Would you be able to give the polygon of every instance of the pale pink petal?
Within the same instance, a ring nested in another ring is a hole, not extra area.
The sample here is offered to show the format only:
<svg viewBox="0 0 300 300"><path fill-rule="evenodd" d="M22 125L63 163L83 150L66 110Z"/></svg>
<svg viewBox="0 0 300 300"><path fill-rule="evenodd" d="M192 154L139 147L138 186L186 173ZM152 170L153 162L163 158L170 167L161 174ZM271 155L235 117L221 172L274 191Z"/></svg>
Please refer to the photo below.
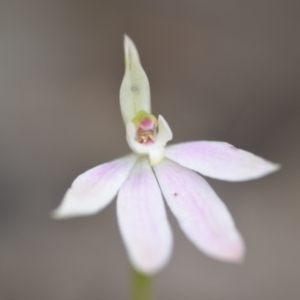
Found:
<svg viewBox="0 0 300 300"><path fill-rule="evenodd" d="M129 173L137 159L135 153L127 156L101 165L91 169L82 174L75 179L71 187L67 192L61 204L52 214L54 218L65 218L69 217L89 215L97 213L106 206L113 200L121 186L128 176Z"/></svg>
<svg viewBox="0 0 300 300"><path fill-rule="evenodd" d="M141 272L147 274L155 273L165 266L170 257L172 248L172 233L167 218L161 192L152 170L146 157L142 157L138 161L120 190L117 201L117 211L119 227L131 262L134 267Z"/></svg>
<svg viewBox="0 0 300 300"><path fill-rule="evenodd" d="M171 210L177 219L181 228L188 238L201 250L209 256L225 261L234 262L239 262L243 259L244 247L242 239L234 224L231 216L226 207L217 195L205 180L198 174L172 161L165 159L162 163L154 166L155 173L164 196Z"/></svg>
<svg viewBox="0 0 300 300"><path fill-rule="evenodd" d="M281 166L277 165L251 153L237 148L225 142L203 141L199 141L197 142L189 142L170 146L165 149L165 156L170 159L184 166L202 174L217 179L231 181L241 181L255 179L262 177L270 173L277 171Z"/></svg>

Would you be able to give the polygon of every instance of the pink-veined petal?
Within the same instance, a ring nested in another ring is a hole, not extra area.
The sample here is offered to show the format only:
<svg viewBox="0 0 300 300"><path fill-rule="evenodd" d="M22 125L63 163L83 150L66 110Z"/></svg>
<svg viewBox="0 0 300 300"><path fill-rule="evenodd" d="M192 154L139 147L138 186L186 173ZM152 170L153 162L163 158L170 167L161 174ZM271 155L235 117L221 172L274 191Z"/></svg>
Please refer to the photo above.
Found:
<svg viewBox="0 0 300 300"><path fill-rule="evenodd" d="M66 193L60 206L53 212L52 216L55 218L63 218L88 215L94 214L98 212L106 206L113 200L121 186L128 176L129 173L137 159L136 154L131 154L122 158L100 165L89 170L77 177L72 184L71 188Z"/></svg>
<svg viewBox="0 0 300 300"><path fill-rule="evenodd" d="M262 177L278 170L280 166L244 150L238 149L231 145L225 142L203 141L196 142L190 142L178 144L166 147L165 152L166 157L182 165L206 176L221 180L234 181L240 181L256 179Z"/></svg>
<svg viewBox="0 0 300 300"><path fill-rule="evenodd" d="M164 196L171 210L177 219L181 228L188 238L201 250L209 256L225 261L232 262L239 262L243 259L244 249L244 245L241 237L235 226L231 216L224 204L205 180L198 174L166 158L162 163L154 166L155 173Z"/></svg>
<svg viewBox="0 0 300 300"><path fill-rule="evenodd" d="M165 266L170 257L172 248L172 233L168 222L161 192L148 160L146 157L141 157L137 162L130 173L128 178L120 190L117 201L117 208L118 222L122 237L126 247L129 258L133 266L142 273L149 274L155 273Z"/></svg>

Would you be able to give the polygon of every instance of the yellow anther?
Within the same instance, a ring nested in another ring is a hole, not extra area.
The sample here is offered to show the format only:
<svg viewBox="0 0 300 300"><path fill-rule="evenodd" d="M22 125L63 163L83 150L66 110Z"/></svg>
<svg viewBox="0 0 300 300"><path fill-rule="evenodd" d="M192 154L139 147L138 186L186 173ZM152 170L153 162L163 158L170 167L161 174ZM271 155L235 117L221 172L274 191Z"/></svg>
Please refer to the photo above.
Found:
<svg viewBox="0 0 300 300"><path fill-rule="evenodd" d="M152 143L155 139L153 135L151 134L148 135L148 140L152 141Z"/></svg>
<svg viewBox="0 0 300 300"><path fill-rule="evenodd" d="M147 137L145 136L141 136L140 139L141 144L142 143L146 143L147 141Z"/></svg>

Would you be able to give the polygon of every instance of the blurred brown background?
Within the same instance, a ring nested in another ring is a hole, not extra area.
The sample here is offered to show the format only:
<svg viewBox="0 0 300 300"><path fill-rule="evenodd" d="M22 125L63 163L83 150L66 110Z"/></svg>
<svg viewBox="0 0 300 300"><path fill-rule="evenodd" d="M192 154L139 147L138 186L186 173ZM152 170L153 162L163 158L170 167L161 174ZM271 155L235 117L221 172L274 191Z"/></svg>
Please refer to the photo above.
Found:
<svg viewBox="0 0 300 300"><path fill-rule="evenodd" d="M281 171L258 181L239 183L230 183L208 180L230 209L247 244L247 255L245 263L239 267L212 260L196 250L181 233L174 219L170 216L175 235L175 248L171 262L157 277L157 299L282 300L300 300L300 241L299 237L300 217L299 179L300 175L300 117L299 62L300 4L296 1L219 1L170 1L164 0L140 1L1 1L0 5L0 219L0 300L58 300L129 299L129 263L118 231L114 203L96 216L57 222L50 219L49 214L60 202L65 191L75 177L89 168L128 153L118 100L119 87L124 73L123 50L123 34L127 33L136 43L151 84L153 112L167 119L175 135L174 142L205 139L226 141L284 165Z"/></svg>

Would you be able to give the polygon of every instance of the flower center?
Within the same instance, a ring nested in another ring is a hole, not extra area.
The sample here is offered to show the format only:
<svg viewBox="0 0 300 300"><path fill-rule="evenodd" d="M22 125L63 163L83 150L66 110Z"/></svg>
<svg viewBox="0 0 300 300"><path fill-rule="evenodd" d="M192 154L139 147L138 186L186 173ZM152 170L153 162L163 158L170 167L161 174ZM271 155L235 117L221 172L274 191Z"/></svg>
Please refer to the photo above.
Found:
<svg viewBox="0 0 300 300"><path fill-rule="evenodd" d="M137 132L137 136L136 139L139 143L144 144L151 144L155 141L156 135L156 129L152 130L146 130L146 131L140 128L139 128Z"/></svg>
<svg viewBox="0 0 300 300"><path fill-rule="evenodd" d="M146 144L146 145L154 143L156 138L157 132L157 122L156 118L152 115L144 111L140 111L132 121L136 127L137 131L136 132L136 141L142 144Z"/></svg>

